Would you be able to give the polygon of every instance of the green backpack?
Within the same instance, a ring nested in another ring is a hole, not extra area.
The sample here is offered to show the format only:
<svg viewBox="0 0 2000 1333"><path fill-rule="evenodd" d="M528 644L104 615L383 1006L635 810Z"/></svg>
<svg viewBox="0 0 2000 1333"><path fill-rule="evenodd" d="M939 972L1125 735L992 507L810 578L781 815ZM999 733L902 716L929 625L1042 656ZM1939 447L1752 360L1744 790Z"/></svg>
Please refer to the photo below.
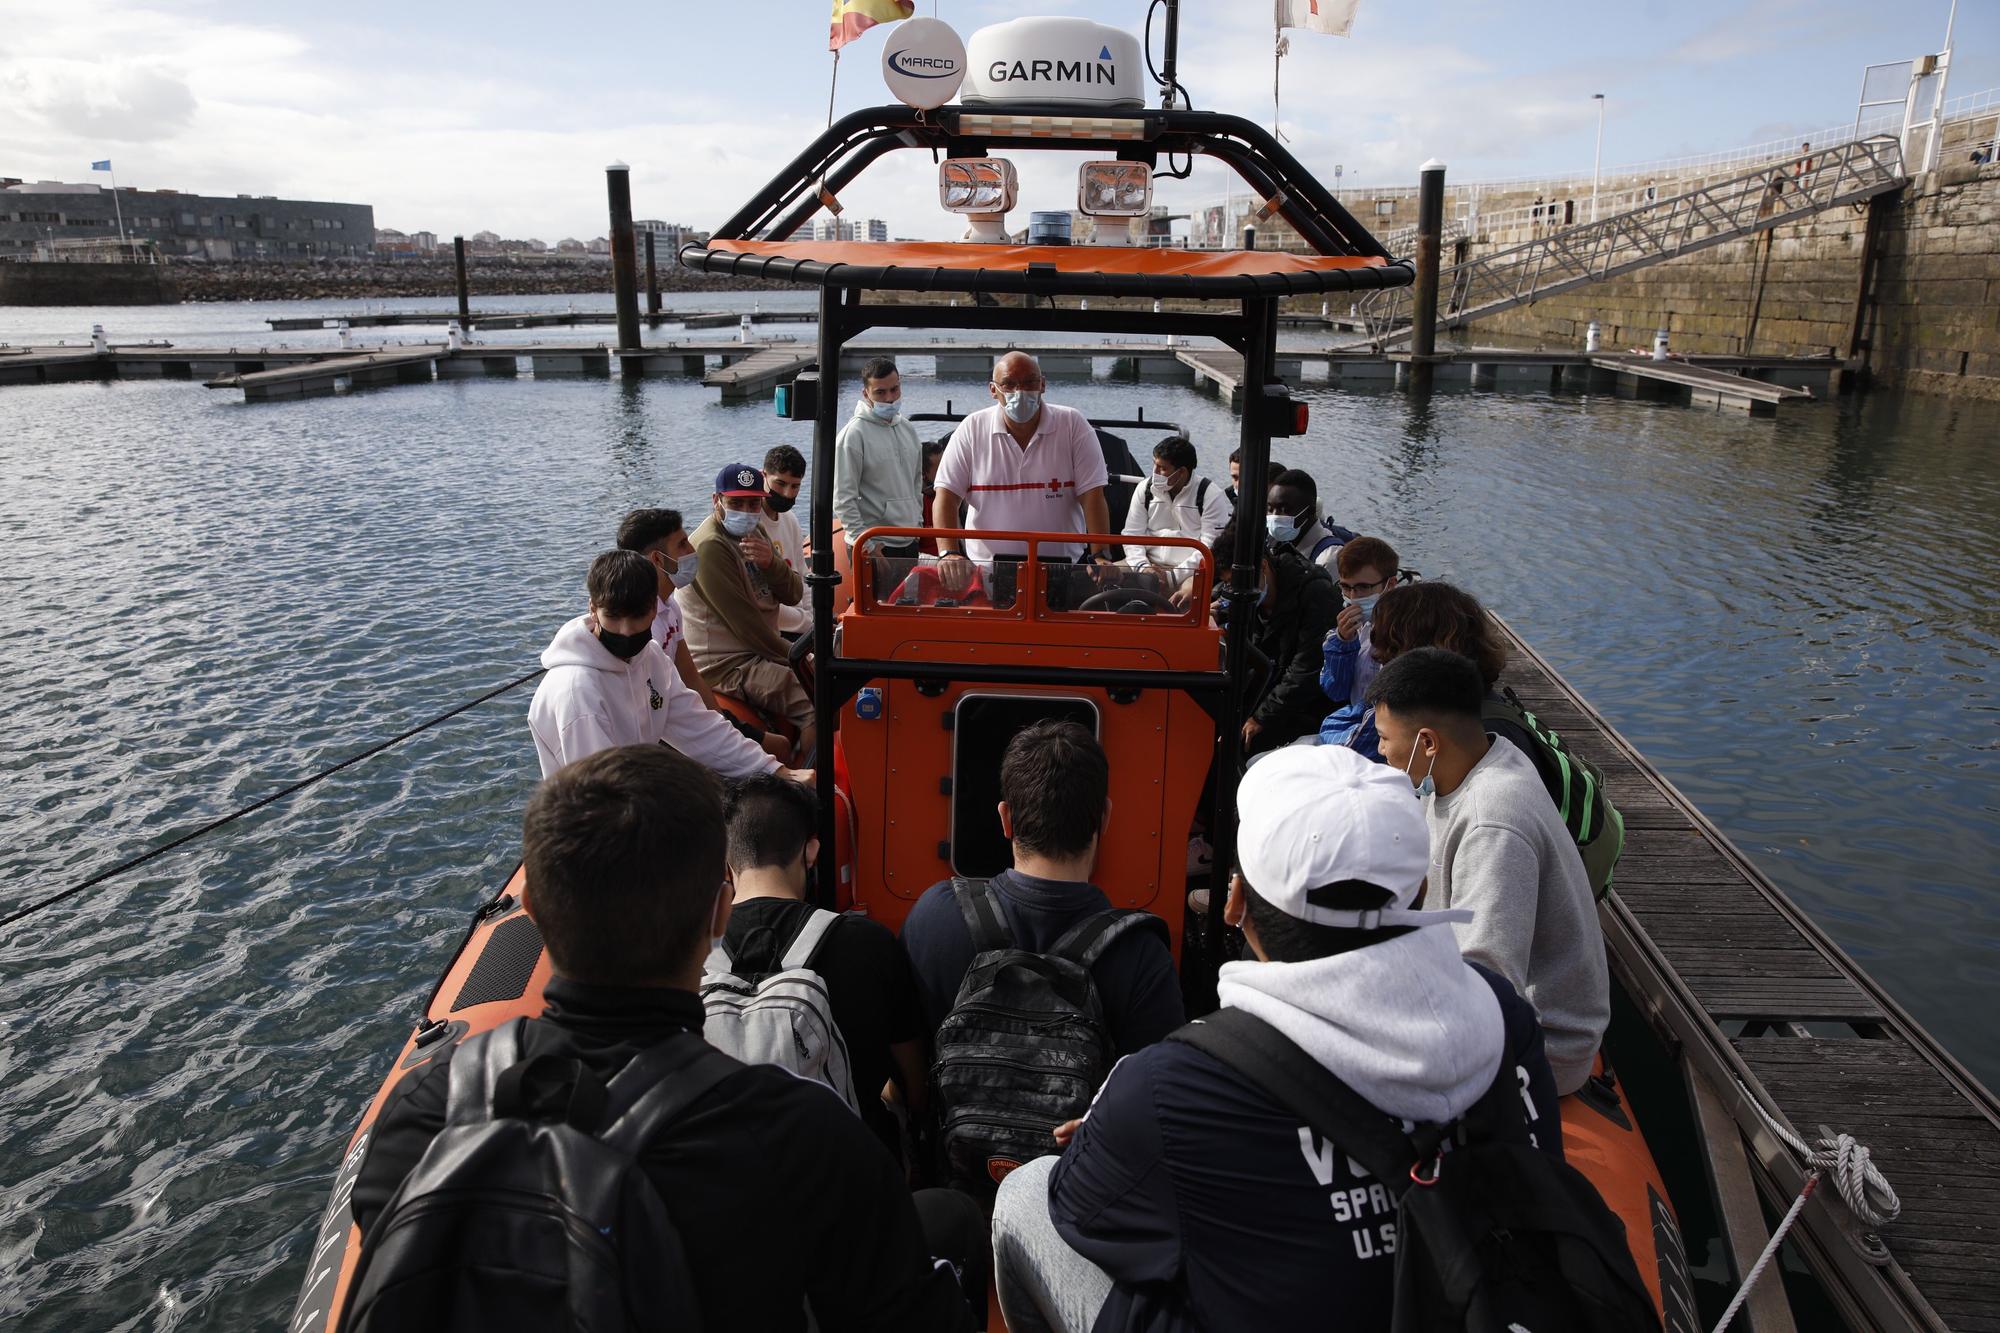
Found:
<svg viewBox="0 0 2000 1333"><path fill-rule="evenodd" d="M1489 731L1498 731L1525 752L1538 770L1568 832L1576 842L1595 897L1601 900L1611 889L1613 873L1624 844L1624 820L1607 795L1602 771L1564 744L1558 734L1524 706L1511 688L1503 687L1500 696L1488 694L1483 706L1483 721Z"/></svg>

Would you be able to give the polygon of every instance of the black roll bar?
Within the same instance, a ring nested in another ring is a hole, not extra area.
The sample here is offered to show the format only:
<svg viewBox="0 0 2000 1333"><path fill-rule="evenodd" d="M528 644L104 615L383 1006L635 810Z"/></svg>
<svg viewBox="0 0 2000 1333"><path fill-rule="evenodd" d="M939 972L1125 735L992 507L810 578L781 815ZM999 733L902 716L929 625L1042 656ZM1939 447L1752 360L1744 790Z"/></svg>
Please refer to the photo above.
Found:
<svg viewBox="0 0 2000 1333"><path fill-rule="evenodd" d="M1167 108L1108 114L1102 121L1140 125L1135 137L1073 138L996 137L962 129L966 117L988 113L950 106L932 113L894 104L857 110L835 122L712 234L718 239L785 238L821 208L820 189L837 192L884 154L899 148L929 149L941 153L983 153L998 142L1036 151L1068 151L1115 155L1137 151L1149 159L1164 153L1215 157L1235 171L1321 254L1392 257L1267 129L1247 119L1223 113ZM1076 117L1072 107L1025 103L1003 109L1010 118ZM705 253L700 245L683 248L684 263Z"/></svg>

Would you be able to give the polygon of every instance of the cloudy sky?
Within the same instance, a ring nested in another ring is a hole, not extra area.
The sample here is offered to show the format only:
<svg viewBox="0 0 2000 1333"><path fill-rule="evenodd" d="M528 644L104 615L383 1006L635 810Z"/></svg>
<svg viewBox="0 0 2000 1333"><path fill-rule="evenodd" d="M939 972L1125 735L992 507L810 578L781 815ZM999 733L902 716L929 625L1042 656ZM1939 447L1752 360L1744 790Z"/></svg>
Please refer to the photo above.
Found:
<svg viewBox="0 0 2000 1333"><path fill-rule="evenodd" d="M631 163L637 212L706 227L722 220L825 122L827 0L657 0L648 6L528 4L386 6L0 0L0 176L89 181L92 159L114 159L121 185L370 202L380 226L557 239L605 232L602 166L617 158ZM1591 93L1606 93L1605 167L1737 147L1852 122L1862 66L1938 48L1950 0L1686 0L1679 5L1591 5L1553 0L1364 0L1350 40L1293 33L1282 122L1296 153L1326 178L1341 164L1344 183L1409 183L1424 158L1445 158L1456 181L1590 170L1597 119ZM1181 73L1198 106L1272 119L1270 0L1184 0ZM928 158L910 153L880 164L849 193L849 216L885 215L898 234L945 235ZM1024 11L1079 14L1138 31L1145 0L918 0L963 33ZM1952 95L2000 88L2000 3L1962 0ZM887 100L876 70L885 32L877 28L846 49L836 103L842 111ZM1027 206L1067 207L1065 177L1029 175ZM1201 167L1178 201L1221 194L1224 175Z"/></svg>

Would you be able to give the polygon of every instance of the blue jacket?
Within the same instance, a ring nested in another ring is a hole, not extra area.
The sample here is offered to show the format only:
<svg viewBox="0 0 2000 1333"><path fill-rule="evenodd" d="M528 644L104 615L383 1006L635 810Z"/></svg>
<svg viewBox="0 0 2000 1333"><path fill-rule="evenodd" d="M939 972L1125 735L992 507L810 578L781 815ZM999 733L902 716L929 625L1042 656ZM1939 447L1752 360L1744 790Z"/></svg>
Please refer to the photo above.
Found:
<svg viewBox="0 0 2000 1333"><path fill-rule="evenodd" d="M1343 638L1336 632L1328 635L1322 646L1321 689L1338 708L1350 702L1359 659L1360 637L1351 640Z"/></svg>
<svg viewBox="0 0 2000 1333"><path fill-rule="evenodd" d="M1346 746L1375 762L1383 761L1379 746L1379 734L1376 727L1374 708L1362 705L1347 705L1328 715L1322 723L1319 734L1321 744Z"/></svg>
<svg viewBox="0 0 2000 1333"><path fill-rule="evenodd" d="M1110 1274L1115 1284L1094 1325L1095 1333L1175 1333L1227 1329L1289 1330L1333 1327L1370 1333L1390 1328L1396 1207L1383 1187L1243 1077L1189 1044L1165 1040L1119 1062L1051 1177L1049 1217L1069 1246ZM1507 1039L1496 1086L1525 1080L1543 1150L1562 1157L1557 1100L1534 1009L1495 974L1477 968L1500 999Z"/></svg>

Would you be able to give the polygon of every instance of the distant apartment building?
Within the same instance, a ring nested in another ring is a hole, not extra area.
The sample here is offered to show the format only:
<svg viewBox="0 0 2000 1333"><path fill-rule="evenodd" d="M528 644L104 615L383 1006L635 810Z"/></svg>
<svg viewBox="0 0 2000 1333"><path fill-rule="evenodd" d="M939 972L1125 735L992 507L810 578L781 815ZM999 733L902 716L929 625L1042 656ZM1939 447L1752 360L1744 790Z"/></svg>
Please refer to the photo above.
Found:
<svg viewBox="0 0 2000 1333"><path fill-rule="evenodd" d="M645 251L645 236L650 233L654 236L656 263L668 263L683 245L705 241L709 234L683 224L676 224L654 219L635 221L636 255L642 262Z"/></svg>
<svg viewBox="0 0 2000 1333"><path fill-rule="evenodd" d="M377 228L375 250L379 254L402 254L429 255L438 252L439 246L437 233L422 231L405 233L393 228Z"/></svg>
<svg viewBox="0 0 2000 1333"><path fill-rule="evenodd" d="M883 219L866 219L846 220L838 218L820 218L813 223L813 240L849 241L862 240L885 243L889 238L888 226Z"/></svg>
<svg viewBox="0 0 2000 1333"><path fill-rule="evenodd" d="M171 190L118 189L115 202L111 190L92 184L0 180L0 258L24 257L41 244L82 240L118 240L120 219L130 240L152 243L162 254L220 260L252 259L301 260L374 254L376 235L372 206L239 195L231 197L186 194Z"/></svg>

